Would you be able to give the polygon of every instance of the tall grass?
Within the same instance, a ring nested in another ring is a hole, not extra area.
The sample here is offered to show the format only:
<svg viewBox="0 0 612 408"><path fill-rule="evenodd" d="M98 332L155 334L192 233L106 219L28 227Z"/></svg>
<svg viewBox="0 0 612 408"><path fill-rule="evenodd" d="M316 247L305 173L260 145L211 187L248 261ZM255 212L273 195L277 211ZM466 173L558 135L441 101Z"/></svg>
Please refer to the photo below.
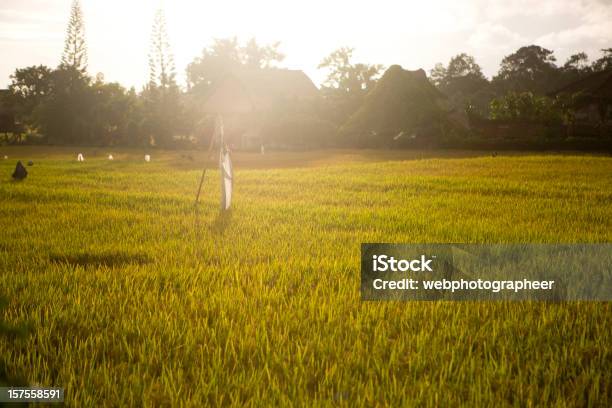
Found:
<svg viewBox="0 0 612 408"><path fill-rule="evenodd" d="M233 211L219 215L217 172L209 172L200 206L195 211L193 201L199 175L196 165L186 167L178 157L154 157L154 161L88 159L82 164L51 154L37 161L23 183L8 180L15 162L0 161L0 295L9 301L0 318L6 325L30 327L26 336L0 336L0 363L9 378L26 378L30 383L65 387L67 404L74 406L328 405L603 406L611 404L612 311L608 303L542 303L360 302L359 253L360 242L462 242L485 243L542 242L610 242L612 238L612 158L581 156L540 156L449 158L362 163L346 162L307 168L255 169L236 168Z"/></svg>

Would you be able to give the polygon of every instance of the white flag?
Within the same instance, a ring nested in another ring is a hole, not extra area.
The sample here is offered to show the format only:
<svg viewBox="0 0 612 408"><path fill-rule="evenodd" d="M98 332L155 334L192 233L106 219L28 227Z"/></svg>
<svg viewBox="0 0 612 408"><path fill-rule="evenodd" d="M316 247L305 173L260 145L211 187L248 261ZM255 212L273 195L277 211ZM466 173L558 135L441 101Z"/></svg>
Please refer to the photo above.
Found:
<svg viewBox="0 0 612 408"><path fill-rule="evenodd" d="M230 208L232 195L233 185L233 172L230 154L229 150L225 146L221 146L220 161L221 185L221 210L227 210Z"/></svg>

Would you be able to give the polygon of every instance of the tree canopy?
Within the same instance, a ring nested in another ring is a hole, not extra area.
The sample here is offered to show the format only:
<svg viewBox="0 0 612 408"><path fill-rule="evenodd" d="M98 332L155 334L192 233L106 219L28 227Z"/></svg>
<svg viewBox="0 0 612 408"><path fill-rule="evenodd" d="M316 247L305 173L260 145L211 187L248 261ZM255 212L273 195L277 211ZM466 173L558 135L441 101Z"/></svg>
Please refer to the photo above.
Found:
<svg viewBox="0 0 612 408"><path fill-rule="evenodd" d="M217 81L233 70L242 67L246 67L254 69L265 69L273 67L284 60L285 56L279 50L280 42L266 45L258 44L255 38L251 38L245 44L241 45L236 37L229 38L214 39L212 44L204 49L201 56L194 59L187 67L187 86L192 93L202 96Z"/></svg>
<svg viewBox="0 0 612 408"><path fill-rule="evenodd" d="M494 77L494 81L501 86L502 90L512 90L518 92L532 91L537 94L544 94L554 88L557 84L558 75L555 57L553 51L547 49L536 45L531 45L520 48L515 52L503 58L498 74Z"/></svg>
<svg viewBox="0 0 612 408"><path fill-rule="evenodd" d="M446 67L439 63L430 72L430 80L439 89L448 96L452 106L460 110L464 110L474 106L478 110L483 111L488 104L490 98L489 91L489 83L482 72L481 68L477 63L474 57L465 53L461 53L451 58Z"/></svg>
<svg viewBox="0 0 612 408"><path fill-rule="evenodd" d="M351 63L354 48L342 47L334 51L321 62L318 67L320 69L328 69L328 74L324 86L343 92L350 94L357 94L366 92L372 88L380 74L384 66L377 64Z"/></svg>

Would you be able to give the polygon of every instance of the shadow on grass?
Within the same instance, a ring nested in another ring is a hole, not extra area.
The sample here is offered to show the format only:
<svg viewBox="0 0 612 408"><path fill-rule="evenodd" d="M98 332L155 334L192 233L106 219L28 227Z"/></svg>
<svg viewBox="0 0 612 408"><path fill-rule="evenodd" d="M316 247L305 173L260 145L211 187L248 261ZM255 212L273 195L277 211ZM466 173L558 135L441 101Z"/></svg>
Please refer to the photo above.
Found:
<svg viewBox="0 0 612 408"><path fill-rule="evenodd" d="M50 262L57 264L65 264L73 266L90 267L99 267L103 266L111 268L116 267L120 267L126 265L144 265L152 262L150 258L145 254L139 253L129 253L119 251L121 252L93 253L85 253L65 255L63 254L54 254L50 255Z"/></svg>
<svg viewBox="0 0 612 408"><path fill-rule="evenodd" d="M210 227L211 232L216 235L223 235L225 231L229 226L231 222L232 217L232 213L231 209L224 211L220 211L217 215Z"/></svg>

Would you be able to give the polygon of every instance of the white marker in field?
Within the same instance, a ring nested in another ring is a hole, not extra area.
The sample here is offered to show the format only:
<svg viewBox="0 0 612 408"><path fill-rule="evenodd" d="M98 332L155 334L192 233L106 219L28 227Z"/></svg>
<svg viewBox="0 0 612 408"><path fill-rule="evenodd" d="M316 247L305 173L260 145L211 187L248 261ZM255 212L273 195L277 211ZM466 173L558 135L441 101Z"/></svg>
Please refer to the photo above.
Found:
<svg viewBox="0 0 612 408"><path fill-rule="evenodd" d="M112 160L110 161L114 160L114 158L112 154L109 154L108 159L108 160Z"/></svg>
<svg viewBox="0 0 612 408"><path fill-rule="evenodd" d="M145 163L146 162L150 162L151 160L151 156L147 154L147 155L144 156Z"/></svg>
<svg viewBox="0 0 612 408"><path fill-rule="evenodd" d="M5 154L4 159L7 160L8 158L7 154L6 156Z"/></svg>
<svg viewBox="0 0 612 408"><path fill-rule="evenodd" d="M79 153L77 157L77 161L79 162L83 162L84 161L84 157L82 153Z"/></svg>

